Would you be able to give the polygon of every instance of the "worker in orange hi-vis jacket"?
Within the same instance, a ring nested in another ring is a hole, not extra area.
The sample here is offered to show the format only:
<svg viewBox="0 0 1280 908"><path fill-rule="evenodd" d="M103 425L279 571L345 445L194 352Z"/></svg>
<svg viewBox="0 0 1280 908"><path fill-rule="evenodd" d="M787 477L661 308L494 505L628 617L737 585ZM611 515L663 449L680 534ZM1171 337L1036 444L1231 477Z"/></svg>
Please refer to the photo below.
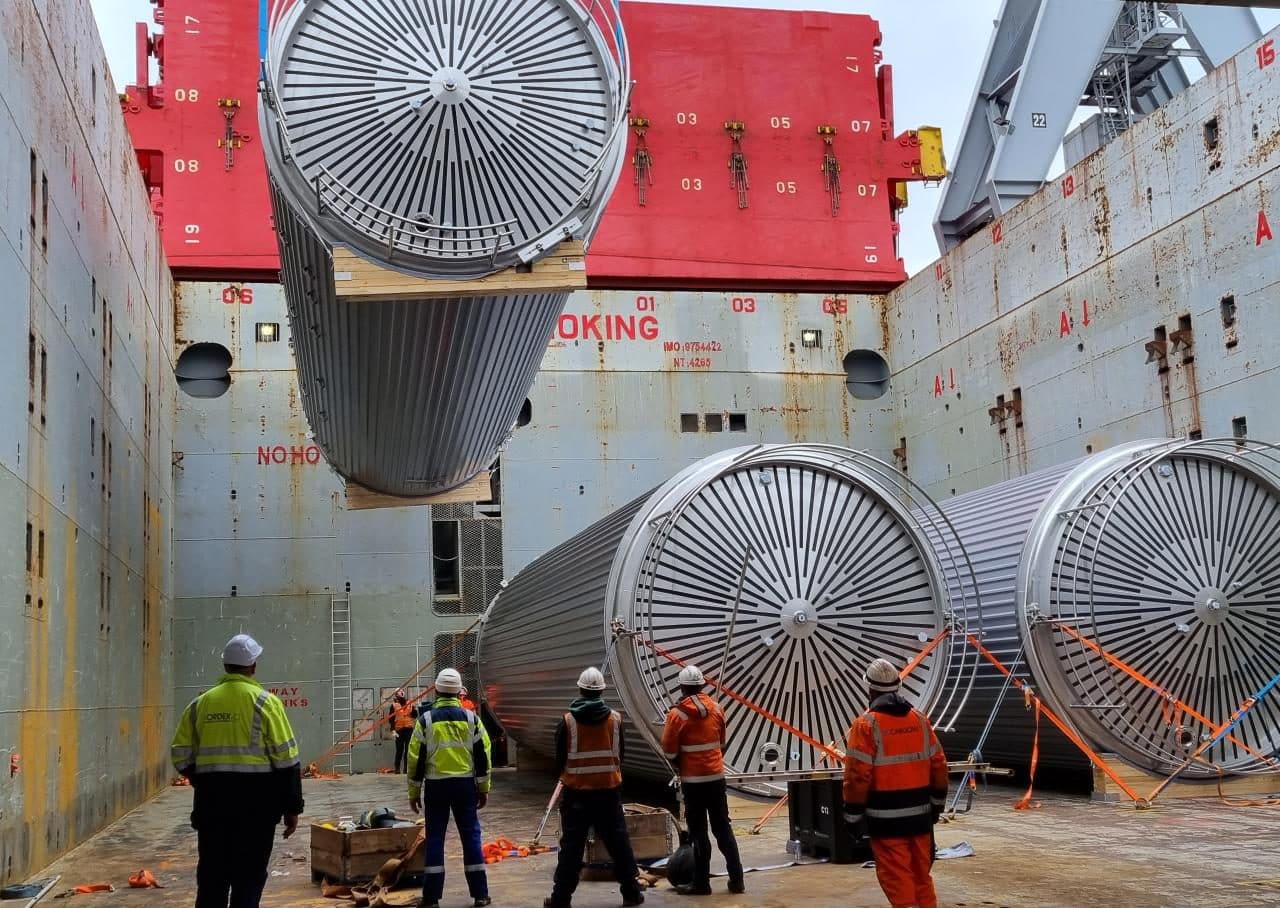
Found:
<svg viewBox="0 0 1280 908"><path fill-rule="evenodd" d="M938 903L930 873L935 852L933 828L944 809L948 786L948 768L945 756L929 720L899 695L900 679L897 669L885 659L876 659L865 672L871 700L866 712L854 720L849 732L843 778L844 819L855 841L869 835L879 882L893 908L936 908Z"/></svg>

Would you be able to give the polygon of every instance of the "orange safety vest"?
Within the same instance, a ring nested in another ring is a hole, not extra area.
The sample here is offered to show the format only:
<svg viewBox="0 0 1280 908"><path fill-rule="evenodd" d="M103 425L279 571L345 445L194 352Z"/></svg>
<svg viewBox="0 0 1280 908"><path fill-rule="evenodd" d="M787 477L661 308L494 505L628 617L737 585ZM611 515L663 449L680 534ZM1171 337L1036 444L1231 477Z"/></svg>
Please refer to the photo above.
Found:
<svg viewBox="0 0 1280 908"><path fill-rule="evenodd" d="M604 790L618 788L622 785L621 758L622 719L619 713L611 710L609 719L597 725L579 724L570 712L564 715L567 737L567 758L561 781L567 788L583 790Z"/></svg>
<svg viewBox="0 0 1280 908"><path fill-rule="evenodd" d="M687 697L668 712L662 738L662 750L667 759L677 763L682 781L688 783L714 782L724 778L723 749L726 737L725 717L719 706L706 693L691 697Z"/></svg>
<svg viewBox="0 0 1280 908"><path fill-rule="evenodd" d="M907 837L930 833L935 815L944 808L948 785L948 769L945 755L927 718L913 708L903 716L871 709L855 720L850 729L846 752L843 787L845 819L856 823L865 817L868 831L873 837Z"/></svg>
<svg viewBox="0 0 1280 908"><path fill-rule="evenodd" d="M393 722L395 730L400 731L414 728L415 720L411 714L411 707L407 705L394 707L394 717Z"/></svg>

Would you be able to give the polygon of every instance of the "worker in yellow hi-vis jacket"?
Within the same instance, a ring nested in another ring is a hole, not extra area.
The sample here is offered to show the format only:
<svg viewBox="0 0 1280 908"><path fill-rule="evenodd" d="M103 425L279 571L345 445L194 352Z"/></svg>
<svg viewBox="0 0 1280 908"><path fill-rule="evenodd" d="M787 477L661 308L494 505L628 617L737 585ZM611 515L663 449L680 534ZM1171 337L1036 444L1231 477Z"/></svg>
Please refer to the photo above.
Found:
<svg viewBox="0 0 1280 908"><path fill-rule="evenodd" d="M426 788L426 833L425 876L422 908L437 908L445 886L444 839L451 811L462 841L465 875L475 908L491 905L485 869L481 827L477 811L485 807L490 789L491 744L487 731L477 714L461 705L462 680L458 670L448 668L441 670L434 683L436 698L430 708L421 711L410 740L408 793L411 807L416 814L422 807L424 780Z"/></svg>
<svg viewBox="0 0 1280 908"><path fill-rule="evenodd" d="M240 633L227 642L222 655L225 672L216 685L190 703L183 712L171 744L171 758L176 770L191 781L195 792L191 823L198 833L197 908L257 908L266 883L275 827L284 819L284 838L293 835L304 807L298 745L281 701L252 678L263 648L252 638Z"/></svg>

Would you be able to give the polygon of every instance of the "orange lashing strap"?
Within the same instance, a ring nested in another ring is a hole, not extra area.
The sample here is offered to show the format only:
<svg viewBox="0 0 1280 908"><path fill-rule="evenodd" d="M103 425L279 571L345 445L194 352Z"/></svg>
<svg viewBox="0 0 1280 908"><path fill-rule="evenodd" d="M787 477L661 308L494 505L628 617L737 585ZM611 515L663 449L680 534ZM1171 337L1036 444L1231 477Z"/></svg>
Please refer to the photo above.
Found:
<svg viewBox="0 0 1280 908"><path fill-rule="evenodd" d="M899 674L900 679L906 679L933 651L949 633L949 629L944 628L923 648Z"/></svg>
<svg viewBox="0 0 1280 908"><path fill-rule="evenodd" d="M1038 809L1041 805L1039 801L1033 801L1033 792L1039 752L1040 716L1041 712L1040 701L1030 697L1030 691L1024 689L1024 696L1034 707L1034 734L1030 761L1029 776L1029 786L1024 796L1013 805L1013 809L1018 810Z"/></svg>
<svg viewBox="0 0 1280 908"><path fill-rule="evenodd" d="M146 869L142 869L135 874L129 877L128 881L131 888L164 888L150 871Z"/></svg>
<svg viewBox="0 0 1280 908"><path fill-rule="evenodd" d="M1032 697L1039 709L1090 761L1092 765L1101 770L1128 796L1136 803L1145 804L1145 800L1140 796L1077 735L1067 724L1060 719L1032 692L1028 689L1023 681L1012 675L1011 671L972 634L966 634L967 641L973 646L1020 690Z"/></svg>
<svg viewBox="0 0 1280 908"><path fill-rule="evenodd" d="M1171 725L1179 725L1180 714L1185 713L1215 732L1222 726L1212 721L1159 685L1105 650L1095 641L1089 639L1070 626L1060 621L1053 621L1052 624L1065 632L1099 655L1108 663L1119 669L1155 693L1162 698L1162 713L1166 722ZM1228 735L1227 739L1253 756L1274 766L1279 765L1275 759L1257 751L1233 736Z"/></svg>
<svg viewBox="0 0 1280 908"><path fill-rule="evenodd" d="M750 701L745 697L722 685L714 678L706 676L705 681L722 693L823 753L843 766L845 759L844 755L801 731L789 723ZM687 663L651 641L637 635L637 640L654 651L658 655L683 668Z"/></svg>

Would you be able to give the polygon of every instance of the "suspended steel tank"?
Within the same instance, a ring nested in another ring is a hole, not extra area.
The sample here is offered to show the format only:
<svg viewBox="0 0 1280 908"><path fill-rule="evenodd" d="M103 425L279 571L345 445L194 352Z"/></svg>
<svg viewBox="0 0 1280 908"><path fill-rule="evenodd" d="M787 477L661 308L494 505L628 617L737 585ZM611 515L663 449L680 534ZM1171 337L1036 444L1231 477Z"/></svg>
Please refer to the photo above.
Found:
<svg viewBox="0 0 1280 908"><path fill-rule="evenodd" d="M1280 460L1273 446L1233 439L1195 442L1143 441L1120 446L1085 459L1015 479L947 501L941 508L959 536L976 572L984 614L985 645L1006 665L1029 677L1046 704L1097 748L1157 773L1170 773L1280 669ZM1237 774L1266 766L1280 747L1280 702L1270 698L1250 711L1234 734L1188 768L1187 775ZM981 755L996 764L1026 764L1031 754L1033 724L1020 693L1007 693ZM973 749L1004 690L1004 677L985 661L956 732L959 750ZM1085 759L1061 736L1046 732L1041 739L1040 764L1081 768Z"/></svg>
<svg viewBox="0 0 1280 908"><path fill-rule="evenodd" d="M894 468L864 454L820 444L738 448L706 458L540 557L512 579L493 602L484 620L477 650L481 679L489 704L512 736L535 752L552 753L554 726L574 696L581 668L603 664L611 686L609 699L627 715L626 771L660 778L671 772L659 754L660 725L676 691L677 660L691 662L741 696L819 742L842 744L850 722L869 702L862 673L870 660L883 655L905 666L937 641L904 683L904 692L945 727L961 708L977 657L958 633L938 637L944 628L977 630L980 617L972 572L939 511ZM736 700L721 696L730 726L725 760L735 773L761 773L822 767L824 753Z"/></svg>
<svg viewBox="0 0 1280 908"><path fill-rule="evenodd" d="M339 473L377 491L400 496L426 495L456 487L490 466L515 421L568 293L448 298L408 296L381 302L342 302L336 298L332 251L340 246L377 265L420 278L467 279L534 262L569 237L589 241L620 172L625 152L629 66L616 0L312 0L280 4L272 14L259 108L303 405L318 444Z"/></svg>

